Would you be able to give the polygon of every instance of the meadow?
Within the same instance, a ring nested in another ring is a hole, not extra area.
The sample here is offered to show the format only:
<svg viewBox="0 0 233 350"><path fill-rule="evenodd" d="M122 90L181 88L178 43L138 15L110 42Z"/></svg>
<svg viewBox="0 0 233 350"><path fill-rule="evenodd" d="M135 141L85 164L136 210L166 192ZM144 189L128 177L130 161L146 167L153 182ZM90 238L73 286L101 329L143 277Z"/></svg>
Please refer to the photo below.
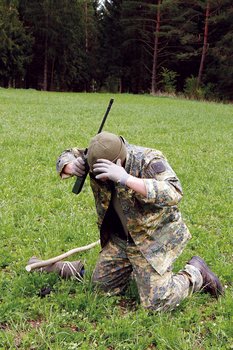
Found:
<svg viewBox="0 0 233 350"><path fill-rule="evenodd" d="M101 350L221 350L233 349L232 254L233 239L232 228L232 195L233 105L201 102L176 98L135 95L39 92L34 90L10 90L0 89L0 142L1 146L0 221L0 349L71 350L75 349L88 350L96 349ZM184 219L192 234L192 239L173 267L177 272L194 255L201 255L220 278L225 288L225 296L217 301L206 294L197 293L182 302L176 310L165 313L151 313L140 307L136 286L132 283L125 296L111 297L102 295L93 290L90 279L101 247L74 255L70 260L83 260L86 272L84 282L79 284L76 280L63 280L55 274L29 273L24 269L31 255L43 259L52 257L73 248L91 243L99 238L93 197L88 178L79 197L72 193L74 178L61 181L55 170L56 159L63 150L75 146L86 147L90 138L96 134L110 99L115 99L104 129L123 136L131 143L158 149L164 153L180 179L183 186L184 196L180 206ZM53 291L43 299L39 295L39 291L48 285Z"/></svg>

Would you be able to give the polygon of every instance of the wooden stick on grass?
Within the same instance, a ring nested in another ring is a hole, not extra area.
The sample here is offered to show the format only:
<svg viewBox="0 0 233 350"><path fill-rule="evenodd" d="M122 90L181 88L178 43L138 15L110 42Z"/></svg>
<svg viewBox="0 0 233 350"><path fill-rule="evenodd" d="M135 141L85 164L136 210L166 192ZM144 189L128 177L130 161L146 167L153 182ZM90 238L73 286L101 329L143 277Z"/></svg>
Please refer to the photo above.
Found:
<svg viewBox="0 0 233 350"><path fill-rule="evenodd" d="M85 246L75 248L68 251L67 252L55 257L51 258L47 260L43 260L26 266L26 270L29 272L37 268L43 267L54 263L62 260L78 252L85 251L90 249L94 247L99 244L100 244L100 240L97 241Z"/></svg>

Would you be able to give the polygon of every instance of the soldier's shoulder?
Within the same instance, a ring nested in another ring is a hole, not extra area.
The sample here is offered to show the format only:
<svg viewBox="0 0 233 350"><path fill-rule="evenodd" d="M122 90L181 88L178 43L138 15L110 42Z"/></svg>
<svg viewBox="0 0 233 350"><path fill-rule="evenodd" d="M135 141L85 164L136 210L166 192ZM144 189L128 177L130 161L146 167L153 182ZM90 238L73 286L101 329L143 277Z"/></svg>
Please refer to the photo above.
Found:
<svg viewBox="0 0 233 350"><path fill-rule="evenodd" d="M145 165L147 165L152 162L158 162L162 163L167 160L163 153L159 150L151 148L144 148Z"/></svg>
<svg viewBox="0 0 233 350"><path fill-rule="evenodd" d="M158 159L163 158L161 159L166 159L162 152L159 150L152 148L146 147L130 144L128 144L128 150L132 152L133 153L139 153L145 157L149 159L158 158Z"/></svg>

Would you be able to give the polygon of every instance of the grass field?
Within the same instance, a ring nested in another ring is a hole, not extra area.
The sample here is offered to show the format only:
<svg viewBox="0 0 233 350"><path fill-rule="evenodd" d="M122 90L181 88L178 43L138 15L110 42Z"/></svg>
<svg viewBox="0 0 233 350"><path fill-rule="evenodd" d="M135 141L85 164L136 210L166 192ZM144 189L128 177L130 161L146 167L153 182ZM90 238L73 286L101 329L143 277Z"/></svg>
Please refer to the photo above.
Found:
<svg viewBox="0 0 233 350"><path fill-rule="evenodd" d="M232 155L233 106L229 105L191 101L173 98L129 95L56 93L0 89L1 194L0 233L0 349L107 350L182 350L233 349L232 296ZM70 260L83 259L86 267L86 277L82 285L74 280L64 281L54 274L27 273L24 266L33 254L43 259L51 257L78 246L82 246L98 239L94 202L88 181L79 197L71 193L74 179L61 181L55 171L56 158L64 149L74 146L86 147L88 141L97 131L103 115L111 97L115 99L111 112L105 126L105 130L123 135L130 143L156 148L165 154L181 181L185 195L180 206L185 220L193 236L185 251L175 264L175 272L193 255L201 255L218 275L226 288L226 296L217 301L205 294L197 293L183 302L174 312L150 314L141 308L135 286L131 286L124 297L106 297L93 291L90 281L90 277L98 255L99 248L73 256ZM43 286L50 286L53 292L45 298L39 298L38 293Z"/></svg>

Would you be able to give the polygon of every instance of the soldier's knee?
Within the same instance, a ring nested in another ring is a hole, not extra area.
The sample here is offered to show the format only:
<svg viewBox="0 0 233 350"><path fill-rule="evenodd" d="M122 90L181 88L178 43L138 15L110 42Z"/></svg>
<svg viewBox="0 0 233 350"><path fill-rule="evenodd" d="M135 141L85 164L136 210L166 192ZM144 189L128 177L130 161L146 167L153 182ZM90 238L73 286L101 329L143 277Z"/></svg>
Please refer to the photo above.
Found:
<svg viewBox="0 0 233 350"><path fill-rule="evenodd" d="M175 308L177 303L177 298L174 294L170 288L160 287L158 288L154 288L153 291L146 296L145 295L141 296L141 303L144 308L149 310L158 311L162 311L171 310Z"/></svg>
<svg viewBox="0 0 233 350"><path fill-rule="evenodd" d="M91 279L93 285L96 285L99 281L99 280L98 276L94 273L93 272Z"/></svg>
<svg viewBox="0 0 233 350"><path fill-rule="evenodd" d="M110 280L110 281L107 280L103 278L101 278L97 275L93 274L92 279L92 283L95 289L99 291L109 295L110 296L118 295L122 293L125 289L125 286L123 285L119 285Z"/></svg>
<svg viewBox="0 0 233 350"><path fill-rule="evenodd" d="M94 272L91 279L92 283L93 286L98 289L105 291L106 289L106 283L98 274Z"/></svg>
<svg viewBox="0 0 233 350"><path fill-rule="evenodd" d="M174 309L177 305L173 305L175 304L169 300L149 300L145 303L142 303L143 308L149 311L155 312L166 311L170 311Z"/></svg>

